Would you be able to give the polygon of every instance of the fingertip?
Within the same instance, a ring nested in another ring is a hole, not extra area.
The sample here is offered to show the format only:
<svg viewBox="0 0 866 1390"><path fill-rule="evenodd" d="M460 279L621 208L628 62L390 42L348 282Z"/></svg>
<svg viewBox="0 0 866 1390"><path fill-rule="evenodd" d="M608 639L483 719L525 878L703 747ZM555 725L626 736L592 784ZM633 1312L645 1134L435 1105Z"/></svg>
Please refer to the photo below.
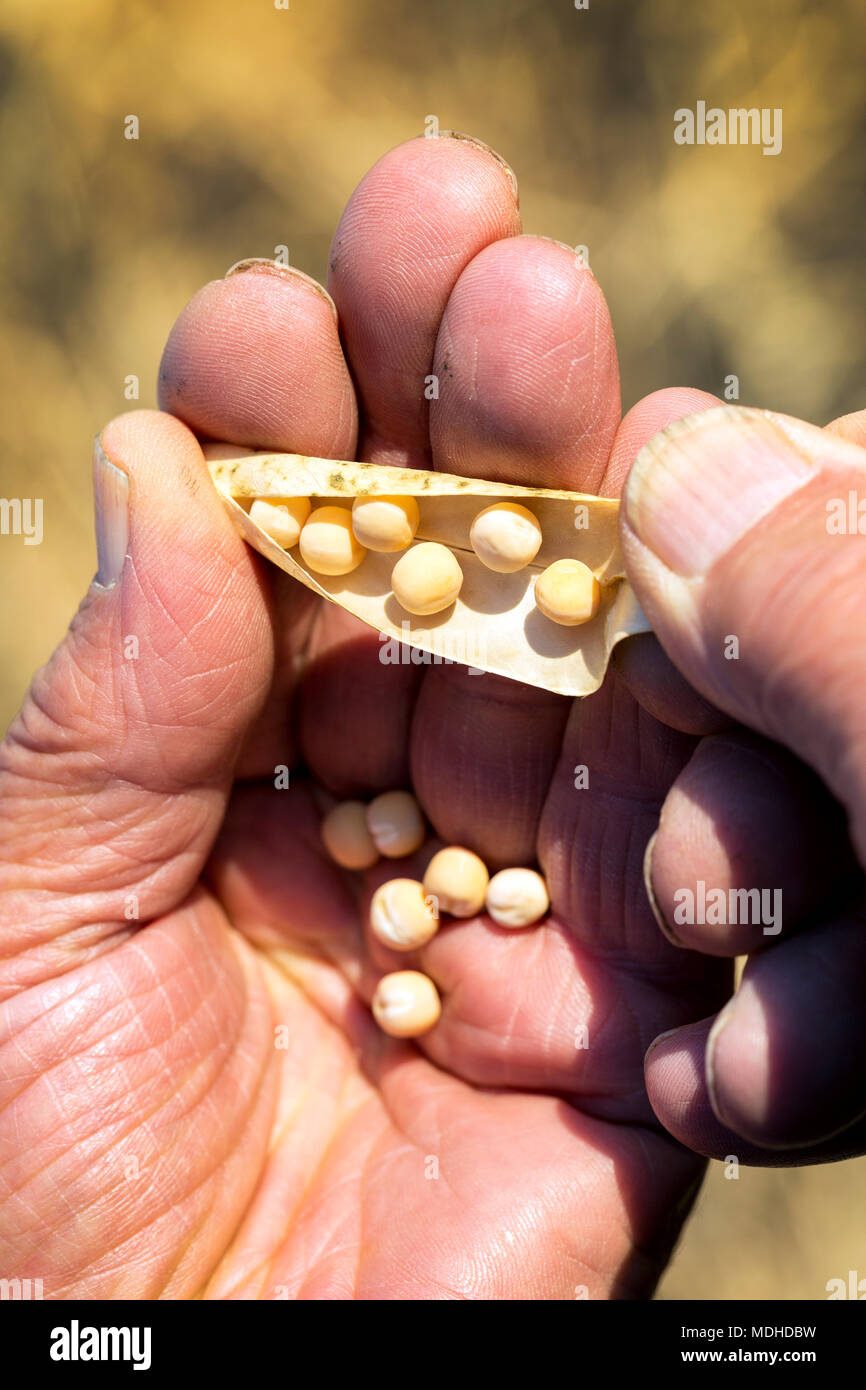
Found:
<svg viewBox="0 0 866 1390"><path fill-rule="evenodd" d="M710 1104L719 1123L752 1143L768 1148L795 1147L800 1140L784 1143L772 1120L768 1026L766 1014L749 981L744 981L739 990L715 1019L707 1039L705 1061L705 1076Z"/></svg>
<svg viewBox="0 0 866 1390"><path fill-rule="evenodd" d="M862 447L866 447L866 410L860 410L837 418L827 424L824 428L825 432L838 437Z"/></svg>
<svg viewBox="0 0 866 1390"><path fill-rule="evenodd" d="M94 470L98 567L96 584L109 589L123 576L125 622L130 632L148 635L156 653L177 643L178 630L190 636L175 653L180 666L182 654L204 672L221 661L220 653L245 651L250 685L265 682L272 658L272 633L267 607L250 553L231 523L209 473L200 444L186 424L164 411L139 409L113 418L96 438Z"/></svg>
<svg viewBox="0 0 866 1390"><path fill-rule="evenodd" d="M708 1039L706 1078L712 1109L719 1122L752 1144L768 1151L790 1151L831 1141L863 1116L861 1080L866 1052L866 1029L863 1024L861 1002L866 969L866 952L862 944L862 921L853 913L797 936L749 960L740 987L717 1020Z"/></svg>
<svg viewBox="0 0 866 1390"><path fill-rule="evenodd" d="M694 1152L717 1161L766 1165L777 1165L796 1161L792 1155L784 1157L754 1144L720 1120L711 1103L706 1074L706 1057L708 1038L716 1021L710 1017L660 1035L650 1046L645 1057L645 1078L650 1104L658 1120L677 1141Z"/></svg>
<svg viewBox="0 0 866 1390"><path fill-rule="evenodd" d="M649 1045L644 1058L644 1076L650 1103L658 1119L672 1134L690 1147L694 1147L690 1133L694 1117L702 1103L706 1104L706 1086L704 1076L704 1061L706 1041L712 1022L711 1018L662 1032Z"/></svg>
<svg viewBox="0 0 866 1390"><path fill-rule="evenodd" d="M464 142L495 162L503 172L516 208L519 208L519 189L517 177L512 167L492 146L473 135L452 130L440 131L440 136L451 140Z"/></svg>
<svg viewBox="0 0 866 1390"><path fill-rule="evenodd" d="M361 457L374 461L429 468L429 376L442 314L462 270L489 244L514 237L520 228L514 177L503 159L474 138L444 133L414 138L387 152L371 167L350 196L330 247L328 286L339 309L342 335L363 409L364 428L360 448Z"/></svg>
<svg viewBox="0 0 866 1390"><path fill-rule="evenodd" d="M801 1148L804 1143L815 1143L830 1136L834 1127L821 1125L813 1131L807 1106L803 1112L788 1088L795 1078L790 1074L785 1082L784 1046L780 1046L778 1019L774 1027L764 1000L749 979L744 979L738 991L716 1018L707 1038L705 1060L705 1078L710 1105L718 1123L752 1145L771 1151Z"/></svg>
<svg viewBox="0 0 866 1390"><path fill-rule="evenodd" d="M222 280L227 281L230 277L240 275L268 275L280 278L307 288L322 298L328 306L336 324L338 320L337 308L327 289L317 280L300 269L269 258L251 257L236 261L227 271Z"/></svg>
<svg viewBox="0 0 866 1390"><path fill-rule="evenodd" d="M191 542L200 531L203 542L213 544L214 532L221 535L224 542L234 548L232 540L236 535L212 484L201 444L188 426L174 415L162 410L142 409L121 414L108 422L96 438L96 446L108 463L128 479L130 526L141 542L141 526L146 523L148 531L161 535L164 544L171 535Z"/></svg>
<svg viewBox="0 0 866 1390"><path fill-rule="evenodd" d="M207 283L191 298L171 328L159 368L159 405L185 421L199 436L250 446L338 458L354 457L357 434L357 406L350 374L342 351L333 300L325 288L297 268L255 258L238 264L222 279Z"/></svg>
<svg viewBox="0 0 866 1390"><path fill-rule="evenodd" d="M818 467L811 453L788 433L782 420L762 411L725 405L676 420L652 437L637 456L623 491L622 535L627 561L636 544L673 582L704 578L719 560L780 505L815 478ZM823 441L827 436L812 430Z"/></svg>
<svg viewBox="0 0 866 1390"><path fill-rule="evenodd" d="M662 724L683 733L701 737L722 732L733 725L732 719L702 696L683 676L652 633L640 633L619 642L613 650L613 666L638 704Z"/></svg>
<svg viewBox="0 0 866 1390"><path fill-rule="evenodd" d="M169 459L176 465L180 480L190 483L202 461L202 451L196 436L183 421L166 411L159 409L141 409L122 413L112 418L95 437L108 462L128 473L132 462L140 457Z"/></svg>
<svg viewBox="0 0 866 1390"><path fill-rule="evenodd" d="M656 433L678 420L723 404L717 397L698 388L677 387L660 389L641 399L624 415L619 425L610 455L603 486L604 495L618 497L630 469L640 451Z"/></svg>
<svg viewBox="0 0 866 1390"><path fill-rule="evenodd" d="M617 427L620 408L619 368L611 316L600 285L587 271L576 249L544 237L523 235L495 241L477 252L462 272L448 299L437 336L433 370L445 386L430 413L430 438L437 467L451 472L518 483L598 492Z"/></svg>

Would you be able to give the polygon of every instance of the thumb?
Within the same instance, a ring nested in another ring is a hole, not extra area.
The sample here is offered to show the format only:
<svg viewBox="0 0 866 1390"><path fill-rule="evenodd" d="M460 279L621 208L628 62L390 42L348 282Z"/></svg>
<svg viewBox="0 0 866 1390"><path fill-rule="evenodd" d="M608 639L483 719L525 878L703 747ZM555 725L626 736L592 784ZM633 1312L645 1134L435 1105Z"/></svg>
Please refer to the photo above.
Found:
<svg viewBox="0 0 866 1390"><path fill-rule="evenodd" d="M62 644L36 677L0 753L0 996L70 967L112 935L165 912L185 897L200 871L222 816L240 739L266 693L272 662L271 626L252 560L228 521L209 480L201 449L189 429L170 415L142 410L108 424L96 444L94 462L98 572Z"/></svg>
<svg viewBox="0 0 866 1390"><path fill-rule="evenodd" d="M721 407L678 421L654 437L637 456L623 495L622 536L628 575L667 654L704 697L739 721L785 745L817 771L848 811L860 863L866 866L866 630L866 449L791 418L751 409Z"/></svg>

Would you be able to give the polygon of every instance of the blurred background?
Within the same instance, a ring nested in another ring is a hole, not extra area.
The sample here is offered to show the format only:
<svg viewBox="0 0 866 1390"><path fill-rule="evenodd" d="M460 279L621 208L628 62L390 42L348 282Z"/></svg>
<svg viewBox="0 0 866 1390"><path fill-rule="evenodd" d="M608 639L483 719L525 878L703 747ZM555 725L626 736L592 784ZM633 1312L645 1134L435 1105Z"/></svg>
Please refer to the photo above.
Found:
<svg viewBox="0 0 866 1390"><path fill-rule="evenodd" d="M519 178L524 229L583 246L610 302L622 363L623 408L664 385L692 385L723 395L726 376L738 376L741 403L772 407L820 423L866 405L866 99L863 80L866 40L862 0L836 0L831 13L805 0L706 0L698 7L667 0L594 0L582 11L570 0L287 0L138 0L5 0L0 25L0 144L3 174L0 496L44 498L44 544L24 547L21 537L1 535L0 725L7 725L34 669L58 642L94 571L89 468L92 436L113 414L156 403L156 367L171 323L193 291L240 259L288 246L291 262L324 281L330 236L353 186L385 150L423 131L426 118L482 138L509 160ZM866 1160L793 1172L742 1169L736 1181L712 1164L696 1213L659 1291L660 1298L824 1298L827 1279L866 1272ZM783 108L783 151L775 158L754 147L675 146L673 112L700 100L711 106ZM123 138L128 116L139 118L139 139ZM140 383L138 401L124 396L133 375Z"/></svg>

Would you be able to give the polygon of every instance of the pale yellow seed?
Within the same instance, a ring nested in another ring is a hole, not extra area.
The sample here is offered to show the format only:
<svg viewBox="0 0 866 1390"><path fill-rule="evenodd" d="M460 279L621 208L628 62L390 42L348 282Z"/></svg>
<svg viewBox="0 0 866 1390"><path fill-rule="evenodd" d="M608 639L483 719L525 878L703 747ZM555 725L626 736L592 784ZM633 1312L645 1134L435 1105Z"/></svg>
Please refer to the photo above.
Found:
<svg viewBox="0 0 866 1390"><path fill-rule="evenodd" d="M398 858L412 853L422 845L426 834L424 819L417 801L410 793L402 790L380 794L366 807L366 823L375 844L381 854L390 858Z"/></svg>
<svg viewBox="0 0 866 1390"><path fill-rule="evenodd" d="M435 900L428 898L421 883L414 879L400 878L385 882L374 893L370 908L370 926L373 935L381 944L398 951L419 949L433 938L439 928L439 916Z"/></svg>
<svg viewBox="0 0 866 1390"><path fill-rule="evenodd" d="M354 870L367 869L379 859L379 853L367 826L365 805L359 801L346 801L335 806L324 818L321 824L322 839L331 858L343 868Z"/></svg>
<svg viewBox="0 0 866 1390"><path fill-rule="evenodd" d="M521 928L539 921L547 912L549 905L549 895L543 877L535 871L525 868L510 868L500 871L491 878L487 889L486 900L487 911L496 923L507 928Z"/></svg>
<svg viewBox="0 0 866 1390"><path fill-rule="evenodd" d="M424 893L436 899L440 911L461 918L471 917L482 910L489 881L488 871L482 860L472 851L456 846L450 846L439 851L433 856L424 875L423 884Z"/></svg>
<svg viewBox="0 0 866 1390"><path fill-rule="evenodd" d="M454 554L444 545L433 542L423 542L409 549L396 563L392 572L392 587L396 599L405 610L414 615L428 615L442 611L455 602L463 582L462 570Z"/></svg>
<svg viewBox="0 0 866 1390"><path fill-rule="evenodd" d="M406 549L413 540L419 524L420 517L418 503L413 496L356 497L352 510L352 521L354 533L358 541L367 548L377 552L394 552Z"/></svg>
<svg viewBox="0 0 866 1390"><path fill-rule="evenodd" d="M379 982L372 1001L372 1012L380 1028L388 1035L399 1038L413 1038L429 1031L438 1021L441 1015L441 1001L435 985L426 975L415 971L398 971L383 977Z"/></svg>
<svg viewBox="0 0 866 1390"><path fill-rule="evenodd" d="M479 560L488 568L499 573L513 573L525 568L535 557L542 543L542 532L538 520L530 510L521 504L506 502L498 502L482 510L475 518L470 529L470 542Z"/></svg>
<svg viewBox="0 0 866 1390"><path fill-rule="evenodd" d="M253 501L249 513L250 519L263 530L279 545L288 550L297 544L303 527L310 514L311 504L308 497L286 497L284 498L258 498Z"/></svg>
<svg viewBox="0 0 866 1390"><path fill-rule="evenodd" d="M352 529L352 516L350 510L331 505L314 508L302 529L299 541L300 554L305 564L314 572L332 576L344 575L356 569L365 557L366 550L356 539Z"/></svg>
<svg viewBox="0 0 866 1390"><path fill-rule="evenodd" d="M600 600L600 586L591 569L580 561L573 559L561 559L550 565L537 579L535 585L535 601L540 611L550 620L560 625L575 626L586 622L596 614Z"/></svg>

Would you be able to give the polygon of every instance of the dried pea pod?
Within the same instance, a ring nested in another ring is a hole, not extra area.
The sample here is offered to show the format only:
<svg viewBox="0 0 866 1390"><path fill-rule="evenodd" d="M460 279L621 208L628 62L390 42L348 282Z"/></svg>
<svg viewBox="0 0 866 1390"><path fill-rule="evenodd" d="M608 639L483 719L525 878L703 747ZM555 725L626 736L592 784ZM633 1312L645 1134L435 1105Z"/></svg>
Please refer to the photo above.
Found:
<svg viewBox="0 0 866 1390"><path fill-rule="evenodd" d="M435 472L285 454L254 454L236 458L210 458L209 468L235 526L249 545L316 593L336 603L380 633L382 662L407 660L399 644L426 652L435 660L450 660L568 696L586 696L601 686L613 646L623 637L651 629L625 577L617 530L619 502L581 493L516 486ZM350 506L356 497L414 496L420 507L420 522L412 545L433 541L447 545L457 557L465 577L458 598L447 611L419 617L404 611L392 593L391 573L401 553L368 551L359 567L348 574L329 576L310 571L297 550L289 554L250 519L248 512L254 498L308 497ZM532 563L515 573L495 573L480 561L470 545L470 528L479 511L500 499L529 506L541 525L543 542ZM560 626L538 611L533 583L547 566L562 558L579 558L595 573L602 593L596 616L580 626Z"/></svg>

